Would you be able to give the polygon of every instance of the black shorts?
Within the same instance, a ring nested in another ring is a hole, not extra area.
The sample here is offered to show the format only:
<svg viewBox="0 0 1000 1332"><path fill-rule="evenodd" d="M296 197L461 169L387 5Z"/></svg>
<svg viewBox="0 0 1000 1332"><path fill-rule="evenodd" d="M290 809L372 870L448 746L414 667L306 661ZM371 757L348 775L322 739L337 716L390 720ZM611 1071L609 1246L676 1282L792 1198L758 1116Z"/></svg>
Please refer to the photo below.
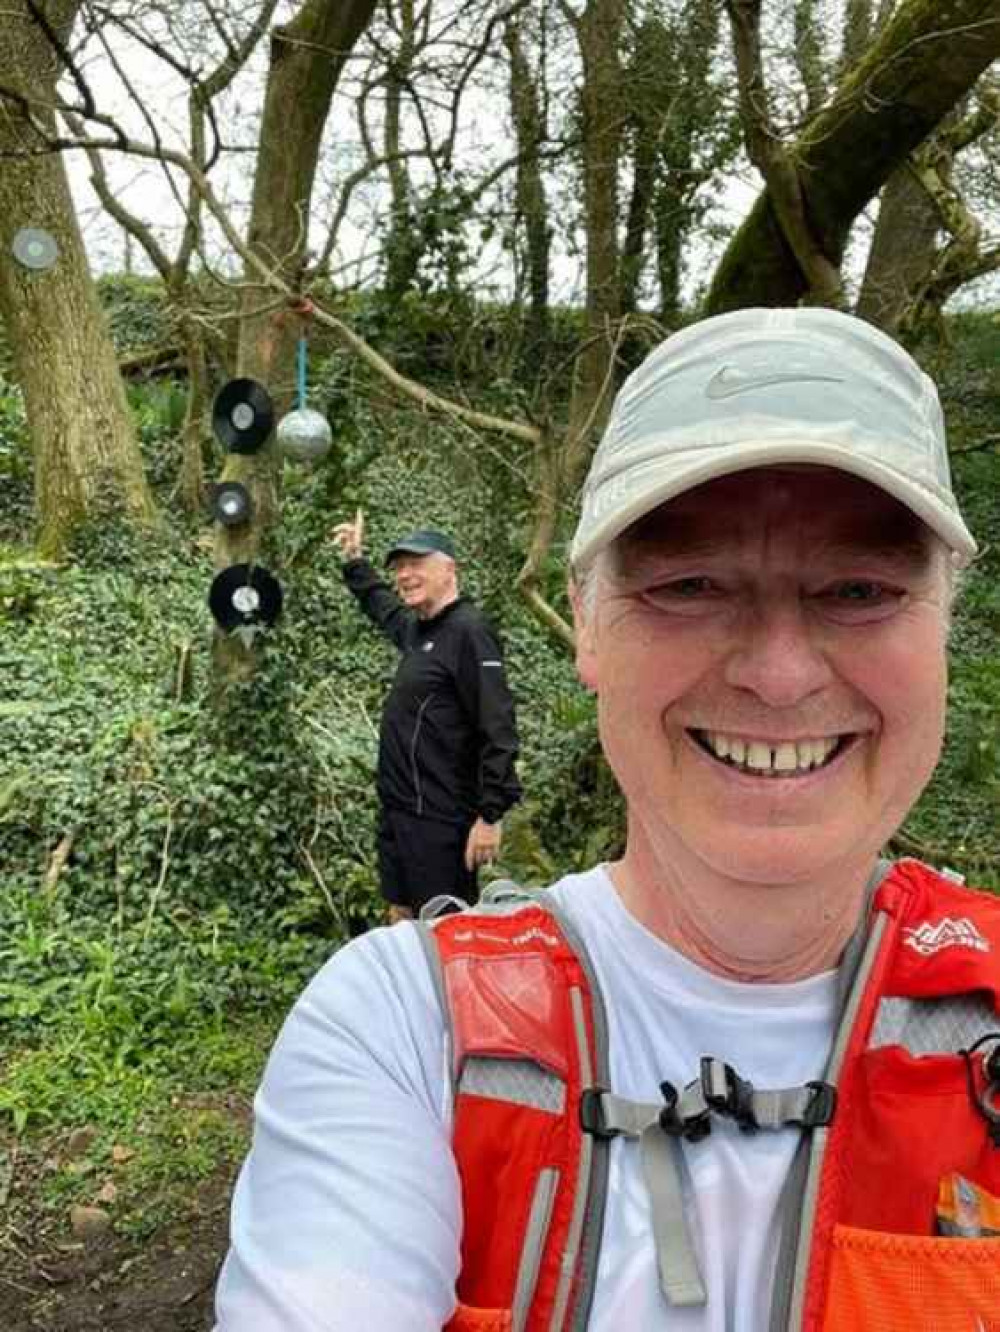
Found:
<svg viewBox="0 0 1000 1332"><path fill-rule="evenodd" d="M380 886L381 895L391 904L408 908L416 914L425 903L435 896L446 894L460 897L471 904L478 899L477 872L465 869L464 857L470 825L449 823L417 816L404 811L383 808L380 812L377 843Z"/></svg>

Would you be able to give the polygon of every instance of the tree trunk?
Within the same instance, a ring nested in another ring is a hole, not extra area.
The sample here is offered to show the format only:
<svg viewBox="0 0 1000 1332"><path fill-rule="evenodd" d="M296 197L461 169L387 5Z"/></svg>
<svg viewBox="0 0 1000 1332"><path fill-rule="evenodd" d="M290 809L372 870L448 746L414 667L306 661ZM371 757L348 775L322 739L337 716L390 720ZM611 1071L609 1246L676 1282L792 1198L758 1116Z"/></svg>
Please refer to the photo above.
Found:
<svg viewBox="0 0 1000 1332"><path fill-rule="evenodd" d="M205 502L205 448L207 440L206 424L208 416L208 371L204 331L185 313L184 318L185 358L188 376L188 390L187 405L182 430L182 448L179 484L183 503L188 512L195 513L202 509Z"/></svg>
<svg viewBox="0 0 1000 1332"><path fill-rule="evenodd" d="M806 94L807 115L814 115L826 98L826 71L822 45L821 28L817 11L817 0L797 0L794 13L794 46L796 63Z"/></svg>
<svg viewBox="0 0 1000 1332"><path fill-rule="evenodd" d="M875 20L872 7L872 0L847 0L843 26L843 36L841 65L844 71L848 71L863 58L873 35L873 27Z"/></svg>
<svg viewBox="0 0 1000 1332"><path fill-rule="evenodd" d="M883 189L873 240L857 305L857 313L892 334L897 330L924 286L933 267L936 251L936 238L941 226L940 217L931 199L908 165L896 171Z"/></svg>
<svg viewBox="0 0 1000 1332"><path fill-rule="evenodd" d="M385 290L390 297L400 298L414 286L421 257L421 246L416 234L411 182L405 159L400 156L402 148L401 126L403 89L411 75L415 39L413 0L399 0L400 46L387 71L384 146L390 189L390 213L386 249Z"/></svg>
<svg viewBox="0 0 1000 1332"><path fill-rule="evenodd" d="M912 150L927 137L1000 52L1000 30L996 0L911 0L901 6L875 39L863 61L850 72L830 103L812 120L790 151L813 237L830 264L839 267L850 228L860 212ZM769 194L765 189L730 244L717 269L707 301L709 313L756 304L767 306L795 304L809 287L778 224Z"/></svg>
<svg viewBox="0 0 1000 1332"><path fill-rule="evenodd" d="M335 88L351 50L373 14L378 0L307 0L292 21L273 32L248 235L249 245L272 270L296 287L306 264L310 205L321 142ZM279 417L293 402L295 346L301 324L287 310L275 309L273 295L260 285L253 273L247 273L240 328L239 374L256 379L268 387ZM278 462L273 437L256 455L228 454L222 479L238 481L248 487L254 506L254 520L244 527L216 527L216 567L257 560L264 537L278 515ZM215 661L225 682L249 678L255 669L255 655L236 638L216 636Z"/></svg>
<svg viewBox="0 0 1000 1332"><path fill-rule="evenodd" d="M372 16L378 0L307 0L293 20L273 32L251 209L248 243L270 268L295 285L305 265L310 204L321 141L335 88L351 50ZM266 299L251 274L246 274L250 288L244 301L240 335L240 373L264 381L278 402L290 402L294 383L295 328L277 318L274 310L256 311Z"/></svg>
<svg viewBox="0 0 1000 1332"><path fill-rule="evenodd" d="M660 319L667 327L677 322L681 309L681 284L684 250L702 209L696 199L700 186L736 152L738 122L711 82L721 27L721 0L692 0L686 7L684 23L676 22L669 31L655 26L659 51L654 82L663 105L657 177L652 204L656 265L660 294Z"/></svg>
<svg viewBox="0 0 1000 1332"><path fill-rule="evenodd" d="M581 98L583 129L583 174L586 247L586 341L577 361L568 435L567 478L574 486L589 454L589 436L601 427L611 399L614 346L621 304L618 234L618 167L623 124L622 70L619 53L627 0L591 0L576 27L584 71Z"/></svg>
<svg viewBox="0 0 1000 1332"><path fill-rule="evenodd" d="M690 233L694 210L691 203L689 186L681 177L666 177L659 182L654 201L654 229L657 276L660 293L659 318L666 327L675 325L681 313L681 285L684 242Z"/></svg>
<svg viewBox="0 0 1000 1332"><path fill-rule="evenodd" d="M26 414L34 450L39 549L47 556L61 555L76 528L84 521L153 522L155 510L109 332L91 277L62 157L56 154L29 155L55 133L54 117L36 103L34 112L41 132L32 127L13 100L0 105L0 309L12 348L15 373L24 395ZM0 68L4 84L34 98L53 94L59 67L49 42L21 2L0 22ZM10 254L12 239L24 227L44 228L60 247L57 262L49 269L26 270ZM49 6L48 17L62 40L67 40L78 8L77 0Z"/></svg>
<svg viewBox="0 0 1000 1332"><path fill-rule="evenodd" d="M642 24L636 36L634 56L625 78L632 156L632 187L627 208L621 258L621 308L623 313L635 312L646 256L645 241L657 184L657 162L664 123L670 115L670 105L676 86L673 76L671 43L661 17L651 17Z"/></svg>
<svg viewBox="0 0 1000 1332"><path fill-rule="evenodd" d="M549 270L552 233L544 184L540 152L546 134L539 91L521 42L516 22L512 20L505 25L504 40L510 59L510 102L519 157L516 171L515 194L518 217L524 229L528 286L528 312L520 360L537 378L543 375L549 340Z"/></svg>

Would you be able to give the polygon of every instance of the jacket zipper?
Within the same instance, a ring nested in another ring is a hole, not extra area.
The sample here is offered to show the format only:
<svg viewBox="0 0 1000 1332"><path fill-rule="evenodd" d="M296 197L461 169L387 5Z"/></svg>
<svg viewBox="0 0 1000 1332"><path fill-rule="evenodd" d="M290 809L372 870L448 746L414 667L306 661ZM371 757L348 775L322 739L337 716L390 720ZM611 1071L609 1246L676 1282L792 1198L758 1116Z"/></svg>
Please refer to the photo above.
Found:
<svg viewBox="0 0 1000 1332"><path fill-rule="evenodd" d="M423 806L422 790L416 758L417 743L422 723L424 712L432 696L428 695L421 703L418 711L410 746L410 754L411 766L416 797L416 815L422 814Z"/></svg>

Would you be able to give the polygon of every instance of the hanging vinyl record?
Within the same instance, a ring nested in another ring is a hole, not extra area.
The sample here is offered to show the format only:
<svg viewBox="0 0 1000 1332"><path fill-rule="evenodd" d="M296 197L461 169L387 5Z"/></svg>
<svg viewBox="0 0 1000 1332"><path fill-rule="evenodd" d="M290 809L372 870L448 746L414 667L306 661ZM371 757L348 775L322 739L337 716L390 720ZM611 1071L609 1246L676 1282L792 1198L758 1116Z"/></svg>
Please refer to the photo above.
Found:
<svg viewBox="0 0 1000 1332"><path fill-rule="evenodd" d="M213 406L212 423L217 438L230 451L243 454L254 454L268 438L274 421L274 411L272 401L266 389L258 382L249 378L237 378L226 383L217 395Z"/></svg>
<svg viewBox="0 0 1000 1332"><path fill-rule="evenodd" d="M211 585L208 601L213 618L222 629L229 632L252 626L270 628L281 614L283 595L279 581L263 566L241 563L228 567L217 574Z"/></svg>
<svg viewBox="0 0 1000 1332"><path fill-rule="evenodd" d="M250 521L253 514L253 503L249 492L246 487L237 482L223 482L213 486L211 493L211 510L215 519L226 527L238 526Z"/></svg>
<svg viewBox="0 0 1000 1332"><path fill-rule="evenodd" d="M31 270L44 270L53 266L58 258L59 248L55 238L45 229L34 227L21 228L15 235L11 245L12 252L19 263L24 267Z"/></svg>

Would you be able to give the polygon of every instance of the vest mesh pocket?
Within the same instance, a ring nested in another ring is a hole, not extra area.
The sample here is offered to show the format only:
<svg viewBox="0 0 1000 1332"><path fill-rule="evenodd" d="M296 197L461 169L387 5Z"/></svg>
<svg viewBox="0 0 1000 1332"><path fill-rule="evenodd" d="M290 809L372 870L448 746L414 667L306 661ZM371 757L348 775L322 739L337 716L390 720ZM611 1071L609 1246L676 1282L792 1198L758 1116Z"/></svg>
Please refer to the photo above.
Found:
<svg viewBox="0 0 1000 1332"><path fill-rule="evenodd" d="M910 1332L933 1328L935 1332L1000 1332L1000 1239L956 1239L892 1234L838 1225L833 1234L830 1282L823 1332Z"/></svg>

